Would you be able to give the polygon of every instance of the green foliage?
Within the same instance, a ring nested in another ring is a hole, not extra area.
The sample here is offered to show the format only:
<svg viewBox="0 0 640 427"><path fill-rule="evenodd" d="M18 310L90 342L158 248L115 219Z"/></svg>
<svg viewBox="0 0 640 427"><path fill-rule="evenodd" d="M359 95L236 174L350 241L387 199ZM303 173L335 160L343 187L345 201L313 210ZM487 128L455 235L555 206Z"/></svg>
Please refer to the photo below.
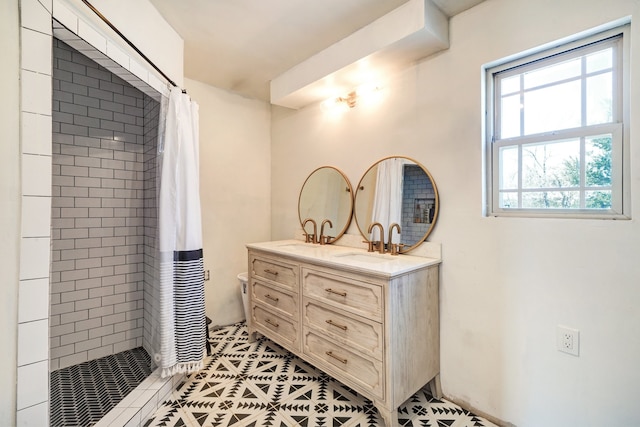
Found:
<svg viewBox="0 0 640 427"><path fill-rule="evenodd" d="M586 182L587 186L611 186L611 158L612 138L607 136L598 138L591 140L592 147L587 151L587 155L590 159L586 166ZM585 204L587 208L598 209L606 209L611 207L611 191L593 191L587 193Z"/></svg>
<svg viewBox="0 0 640 427"><path fill-rule="evenodd" d="M534 188L554 188L554 190L533 192L523 195L523 208L557 208L568 209L580 207L579 194L577 190L581 184L581 177L580 160L578 156L569 157L554 167L551 155L547 149L546 145L538 145L523 150L525 155L530 159L528 172L525 177L525 187ZM585 148L585 167L584 186L589 187L611 187L611 153L612 139L609 135L587 140ZM585 195L585 207L589 209L607 209L611 207L611 191L608 189L587 191Z"/></svg>
<svg viewBox="0 0 640 427"><path fill-rule="evenodd" d="M592 157L590 162L587 163L586 172L586 180L587 186L611 186L611 147L612 141L611 137L601 137L592 139L593 148L586 153Z"/></svg>

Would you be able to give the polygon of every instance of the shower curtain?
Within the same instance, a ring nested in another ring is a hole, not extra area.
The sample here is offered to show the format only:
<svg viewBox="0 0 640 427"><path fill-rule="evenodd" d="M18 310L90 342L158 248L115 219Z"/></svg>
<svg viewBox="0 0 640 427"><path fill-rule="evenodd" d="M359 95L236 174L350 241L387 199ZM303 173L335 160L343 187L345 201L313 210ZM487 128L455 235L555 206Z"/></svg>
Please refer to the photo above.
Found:
<svg viewBox="0 0 640 427"><path fill-rule="evenodd" d="M377 171L376 185L373 204L372 221L381 223L385 231L389 231L389 226L394 223L401 225L402 213L402 202L404 167L406 160L402 158L391 158L383 161L378 164ZM384 241L384 236L379 236L379 230L376 226L372 231L370 239L373 241ZM400 243L400 233L393 233L393 242L386 243Z"/></svg>
<svg viewBox="0 0 640 427"><path fill-rule="evenodd" d="M159 230L158 239L159 281L155 300L158 304L159 317L154 358L163 378L178 373L188 373L202 369L205 354L206 322L204 300L204 279L199 181L199 128L198 105L178 88L173 87L168 100L163 99L158 148L158 177L159 183L158 208Z"/></svg>

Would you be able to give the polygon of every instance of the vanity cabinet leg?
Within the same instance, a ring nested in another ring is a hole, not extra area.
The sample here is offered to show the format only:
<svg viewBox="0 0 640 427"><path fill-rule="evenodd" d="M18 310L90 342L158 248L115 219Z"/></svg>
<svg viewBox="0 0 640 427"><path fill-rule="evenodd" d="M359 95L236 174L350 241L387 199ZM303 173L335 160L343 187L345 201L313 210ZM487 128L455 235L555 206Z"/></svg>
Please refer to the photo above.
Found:
<svg viewBox="0 0 640 427"><path fill-rule="evenodd" d="M397 408L391 411L385 408L377 407L379 413L384 422L384 426L389 427L399 427L398 416Z"/></svg>
<svg viewBox="0 0 640 427"><path fill-rule="evenodd" d="M253 343L257 341L257 335L258 333L256 331L249 328L248 329L248 341L249 343Z"/></svg>
<svg viewBox="0 0 640 427"><path fill-rule="evenodd" d="M429 383L431 394L434 398L441 399L442 397L442 392L440 380L440 376L441 375L437 374L436 375Z"/></svg>

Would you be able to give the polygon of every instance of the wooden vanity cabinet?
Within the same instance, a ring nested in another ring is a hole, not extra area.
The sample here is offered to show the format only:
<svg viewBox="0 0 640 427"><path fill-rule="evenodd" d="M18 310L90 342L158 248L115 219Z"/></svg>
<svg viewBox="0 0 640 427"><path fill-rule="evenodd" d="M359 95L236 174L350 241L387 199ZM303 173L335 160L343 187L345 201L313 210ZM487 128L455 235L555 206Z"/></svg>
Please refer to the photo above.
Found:
<svg viewBox="0 0 640 427"><path fill-rule="evenodd" d="M367 269L333 265L257 250L249 248L249 269L251 316L248 322L249 334L261 333L374 402L387 426L398 426L397 408L429 382L433 393L440 398L439 371L439 327L438 296L439 264L431 265L396 275L390 275Z"/></svg>
<svg viewBox="0 0 640 427"><path fill-rule="evenodd" d="M300 288L299 273L299 265L281 259L264 256L249 255L249 296L251 311L250 319L246 319L250 336L256 331L260 333L286 348L293 353L299 355L301 349L300 302L299 292Z"/></svg>

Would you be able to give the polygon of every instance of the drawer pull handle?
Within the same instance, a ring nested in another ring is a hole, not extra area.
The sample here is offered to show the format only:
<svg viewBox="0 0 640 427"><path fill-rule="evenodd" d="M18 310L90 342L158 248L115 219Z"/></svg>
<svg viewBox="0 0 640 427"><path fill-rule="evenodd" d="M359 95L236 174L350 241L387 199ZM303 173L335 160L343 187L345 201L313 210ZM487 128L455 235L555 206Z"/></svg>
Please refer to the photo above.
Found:
<svg viewBox="0 0 640 427"><path fill-rule="evenodd" d="M347 364L347 359L342 358L338 356L334 355L332 351L327 351L326 354L327 355L339 361L344 364Z"/></svg>
<svg viewBox="0 0 640 427"><path fill-rule="evenodd" d="M274 323L271 319L267 318L266 320L265 318L265 322L277 328L278 326L279 328L279 324L275 322Z"/></svg>
<svg viewBox="0 0 640 427"><path fill-rule="evenodd" d="M271 300L275 302L278 302L279 300L279 298L271 296L270 294L266 294L265 297L266 298Z"/></svg>
<svg viewBox="0 0 640 427"><path fill-rule="evenodd" d="M342 329L343 331L347 331L347 326L338 324L329 319L330 320L326 320L326 324L327 323L338 328Z"/></svg>
<svg viewBox="0 0 640 427"><path fill-rule="evenodd" d="M278 275L278 271L271 270L269 269L265 269L264 272L270 274L276 275L276 276Z"/></svg>
<svg viewBox="0 0 640 427"><path fill-rule="evenodd" d="M326 292L338 295L344 297L348 296L346 292L342 292L336 291L330 288L328 288L324 290L326 291Z"/></svg>

